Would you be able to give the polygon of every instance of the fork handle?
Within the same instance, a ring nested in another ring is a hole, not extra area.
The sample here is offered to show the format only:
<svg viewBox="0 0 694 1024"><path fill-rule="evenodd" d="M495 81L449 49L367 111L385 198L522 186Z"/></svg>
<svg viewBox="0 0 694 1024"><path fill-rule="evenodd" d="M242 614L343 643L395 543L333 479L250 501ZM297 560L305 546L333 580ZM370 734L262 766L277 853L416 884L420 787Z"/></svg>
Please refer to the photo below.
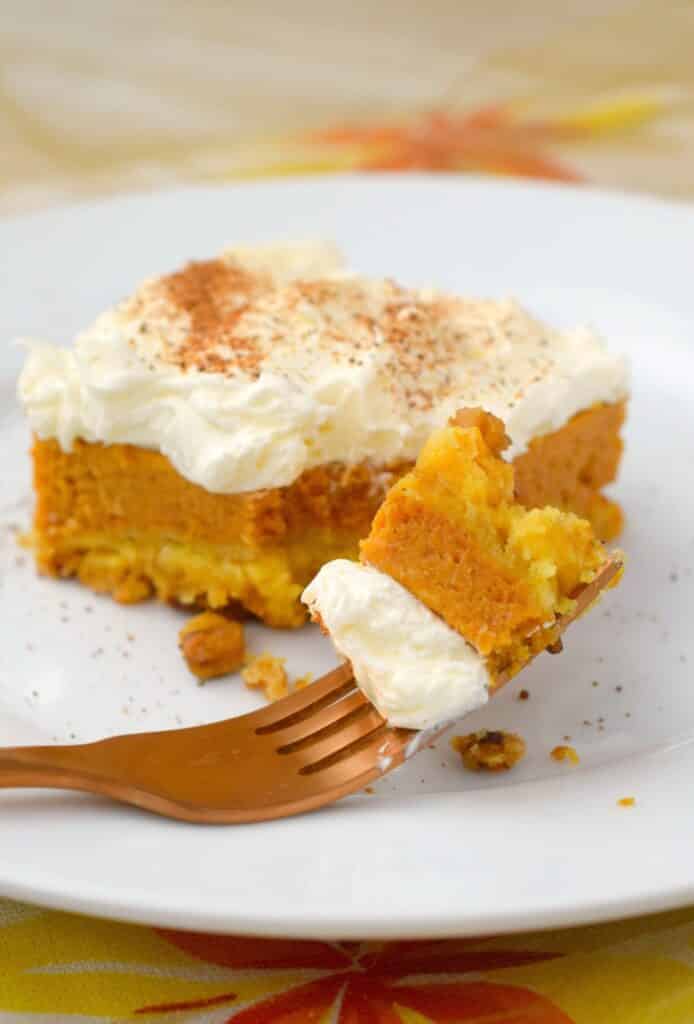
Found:
<svg viewBox="0 0 694 1024"><path fill-rule="evenodd" d="M161 813L170 814L170 803L166 798L138 790L135 786L123 783L94 771L88 763L90 749L99 745L95 743L82 745L65 745L11 748L0 748L0 789L29 788L42 788L79 791L109 797L117 801Z"/></svg>
<svg viewBox="0 0 694 1024"><path fill-rule="evenodd" d="M35 746L0 748L0 787L7 788L16 786L63 787L62 783L56 782L58 778L77 781L77 777L82 774L78 767L79 758L74 755L80 748L76 746L57 746Z"/></svg>
<svg viewBox="0 0 694 1024"><path fill-rule="evenodd" d="M62 768L45 765L27 763L20 759L8 756L3 752L0 756L0 788L44 788L77 789L86 788L86 780L77 775Z"/></svg>

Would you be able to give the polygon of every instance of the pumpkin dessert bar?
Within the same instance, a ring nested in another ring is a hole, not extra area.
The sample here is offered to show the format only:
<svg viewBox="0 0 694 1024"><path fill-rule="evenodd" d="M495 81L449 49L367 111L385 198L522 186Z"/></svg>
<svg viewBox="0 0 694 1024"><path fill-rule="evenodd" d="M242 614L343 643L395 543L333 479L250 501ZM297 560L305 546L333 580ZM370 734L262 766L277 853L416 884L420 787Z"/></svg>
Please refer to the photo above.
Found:
<svg viewBox="0 0 694 1024"><path fill-rule="evenodd" d="M622 451L620 433L627 391L625 365L590 330L554 331L512 302L468 299L347 274L334 247L321 243L237 248L145 282L132 296L104 313L69 347L32 343L18 388L32 429L36 505L32 540L39 571L57 577L71 577L126 604L150 597L212 610L240 604L272 627L298 626L307 618L300 593L322 565L337 558L354 559L389 488L409 470L429 434L463 405L481 405L506 422L519 500L529 507L549 504L585 516L604 540L620 532L622 510L602 492L616 475Z"/></svg>

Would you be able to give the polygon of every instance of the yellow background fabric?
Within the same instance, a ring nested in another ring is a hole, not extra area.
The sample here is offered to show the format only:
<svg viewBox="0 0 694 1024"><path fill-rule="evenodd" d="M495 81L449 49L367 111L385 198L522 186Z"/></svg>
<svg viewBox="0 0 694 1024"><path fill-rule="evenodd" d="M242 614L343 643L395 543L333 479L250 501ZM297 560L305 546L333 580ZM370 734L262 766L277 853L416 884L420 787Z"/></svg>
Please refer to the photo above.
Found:
<svg viewBox="0 0 694 1024"><path fill-rule="evenodd" d="M598 926L478 940L340 943L205 936L102 921L0 901L0 1022L61 1021L78 1014L80 1021L157 1020L246 1024L361 1024L425 1024L429 1022L467 1022L481 1024L688 1024L694 1020L694 912L682 911Z"/></svg>
<svg viewBox="0 0 694 1024"><path fill-rule="evenodd" d="M249 0L224 4L130 0L109 3L24 1L0 4L0 216L127 189L262 175L362 169L473 171L593 183L684 198L694 194L694 5L587 0L561 5L539 0L510 5L505 0L357 3L338 7L313 0L259 4ZM96 920L0 901L0 1022L156 1020L234 1022L421 1024L429 1020L498 1024L690 1024L694 1019L694 910L580 929L471 941L340 944L197 936Z"/></svg>
<svg viewBox="0 0 694 1024"><path fill-rule="evenodd" d="M231 0L227 2L176 0L60 0L6 0L0 6L0 214L32 209L63 199L181 182L227 180L231 175L327 168L365 159L360 146L327 147L306 144L307 135L347 124L375 127L411 124L430 111L455 115L511 103L517 120L534 122L532 132L504 132L502 139L469 137L455 159L464 167L496 158L498 170L532 172L534 154L558 160L577 175L610 186L685 196L694 194L694 63L691 59L694 5L658 0L520 0L427 0L359 0L338 6L319 0ZM444 136L444 163L456 146ZM429 165L440 164L435 148L429 151Z"/></svg>

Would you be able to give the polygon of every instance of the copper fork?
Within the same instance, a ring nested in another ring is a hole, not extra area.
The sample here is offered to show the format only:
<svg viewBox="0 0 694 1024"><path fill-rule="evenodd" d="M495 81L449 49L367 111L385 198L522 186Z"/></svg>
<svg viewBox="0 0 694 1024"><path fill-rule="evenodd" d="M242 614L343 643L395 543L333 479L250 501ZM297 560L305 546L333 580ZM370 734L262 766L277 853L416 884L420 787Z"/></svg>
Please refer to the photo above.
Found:
<svg viewBox="0 0 694 1024"><path fill-rule="evenodd" d="M423 732L391 727L356 686L349 664L343 665L301 691L255 712L212 724L174 730L119 736L81 745L0 748L0 788L29 787L79 790L105 796L172 818L201 823L241 823L279 818L314 809L361 789L393 769L441 734L451 723ZM614 557L591 583L576 594L576 610L556 622L556 638L621 572L621 561ZM509 680L510 673L497 681L496 688Z"/></svg>

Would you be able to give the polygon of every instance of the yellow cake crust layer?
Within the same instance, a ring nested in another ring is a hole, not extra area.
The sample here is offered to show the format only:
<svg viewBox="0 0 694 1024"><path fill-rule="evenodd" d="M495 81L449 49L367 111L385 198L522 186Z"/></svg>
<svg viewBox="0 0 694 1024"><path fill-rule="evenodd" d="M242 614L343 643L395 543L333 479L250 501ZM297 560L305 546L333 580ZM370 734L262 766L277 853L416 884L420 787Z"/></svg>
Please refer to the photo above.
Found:
<svg viewBox="0 0 694 1024"><path fill-rule="evenodd" d="M322 564L337 557L356 558L359 541L366 536L389 487L411 468L411 463L386 466L332 464L305 471L292 486L232 495L211 493L183 478L162 454L128 445L105 445L78 441L71 452L64 452L55 440L35 440L33 450L36 503L34 541L38 569L53 576L76 577L93 589L113 595L118 601L135 602L151 596L195 606L218 608L237 602L272 626L296 626L305 622L306 612L298 597ZM603 540L616 536L623 522L620 508L600 492L616 475L622 448L619 432L624 416L624 405L598 405L577 415L562 429L533 441L526 453L515 460L517 496L526 506L553 504L588 517Z"/></svg>

